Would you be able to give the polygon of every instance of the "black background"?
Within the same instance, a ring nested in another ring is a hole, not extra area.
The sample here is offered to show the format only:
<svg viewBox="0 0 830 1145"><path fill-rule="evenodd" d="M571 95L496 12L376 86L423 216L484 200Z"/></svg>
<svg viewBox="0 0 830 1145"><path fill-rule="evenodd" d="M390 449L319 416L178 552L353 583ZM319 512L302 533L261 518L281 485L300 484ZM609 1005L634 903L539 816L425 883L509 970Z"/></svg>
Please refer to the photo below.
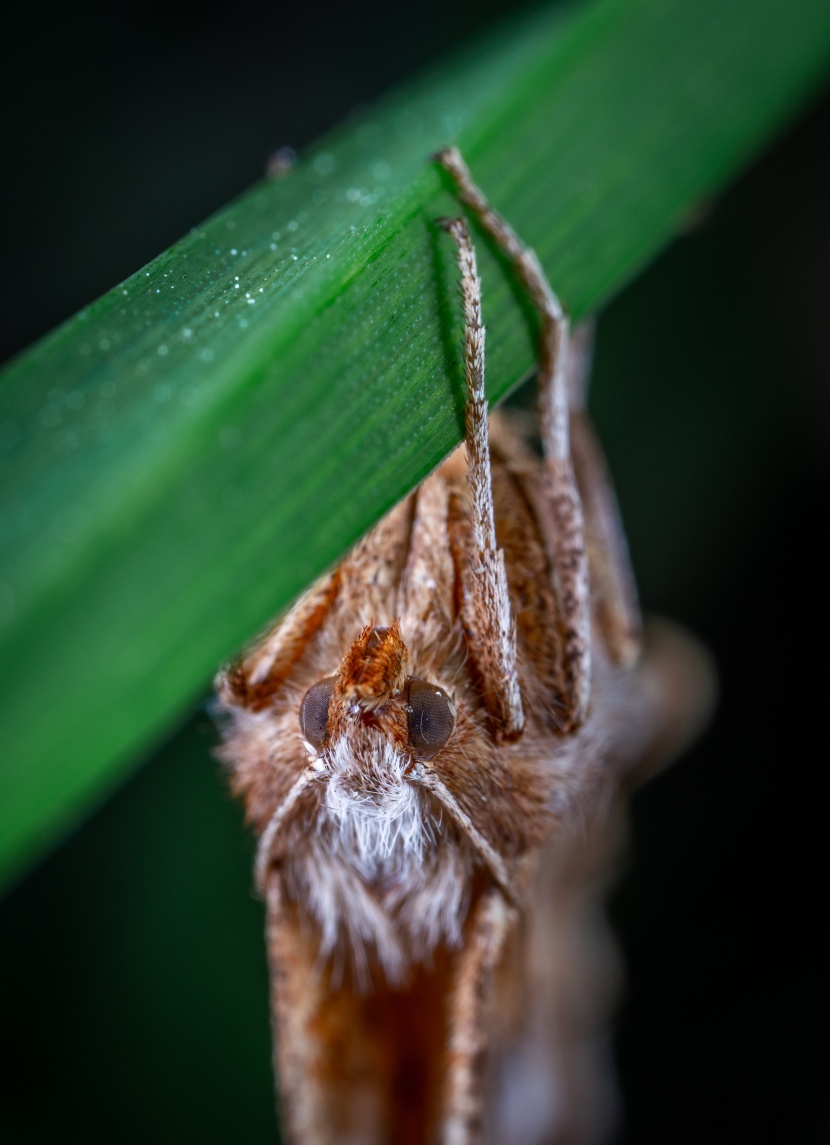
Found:
<svg viewBox="0 0 830 1145"><path fill-rule="evenodd" d="M629 982L616 1037L628 1142L829 1141L826 899L825 595L828 575L818 549L827 513L830 342L828 327L830 102L818 103L637 281L608 306L600 327L592 406L616 476L645 605L681 619L707 641L719 664L722 697L714 725L692 753L635 797L627 865L610 905ZM198 712L115 797L0 903L0 1142L267 1141L274 1140L261 909L250 894L250 846L209 753L215 737L207 717ZM300 147L509 8L503 0L468 7L427 1L416 5L280 6L154 4L22 11L6 68L3 211L5 286L2 357L14 353L147 261L259 177L267 154L284 143Z"/></svg>

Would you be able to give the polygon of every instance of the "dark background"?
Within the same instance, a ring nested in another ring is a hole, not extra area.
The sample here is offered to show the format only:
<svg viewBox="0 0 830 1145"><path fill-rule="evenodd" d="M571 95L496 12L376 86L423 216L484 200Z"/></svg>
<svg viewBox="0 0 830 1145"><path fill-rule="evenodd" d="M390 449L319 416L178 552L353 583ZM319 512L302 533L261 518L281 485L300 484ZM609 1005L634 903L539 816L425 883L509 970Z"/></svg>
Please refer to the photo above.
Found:
<svg viewBox="0 0 830 1145"><path fill-rule="evenodd" d="M713 727L692 753L635 797L628 859L610 908L627 967L628 989L617 1026L627 1142L830 1141L826 889L824 601L828 576L817 549L827 518L830 342L828 324L830 102L825 97L744 175L699 223L607 308L601 323L592 404L616 476L645 605L682 620L710 644L721 673L721 701ZM261 909L250 894L251 847L210 755L215 733L200 712L111 800L0 904L0 1142L274 1141ZM3 138L4 359L146 262L260 176L267 153L284 143L300 147L509 8L506 0L479 3L473 27L468 7L425 0L416 6L272 6L267 15L244 5L143 4L141 8L25 10L2 79L8 116Z"/></svg>

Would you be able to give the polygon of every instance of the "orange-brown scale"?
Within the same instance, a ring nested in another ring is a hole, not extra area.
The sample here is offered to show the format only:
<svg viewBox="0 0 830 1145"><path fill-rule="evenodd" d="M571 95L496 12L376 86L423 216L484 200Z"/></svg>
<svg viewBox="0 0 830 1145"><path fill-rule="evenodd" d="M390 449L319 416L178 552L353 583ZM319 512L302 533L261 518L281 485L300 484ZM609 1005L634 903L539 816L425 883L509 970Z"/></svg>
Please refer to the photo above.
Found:
<svg viewBox="0 0 830 1145"><path fill-rule="evenodd" d="M405 683L408 652L402 638L397 620L393 620L389 627L367 625L352 645L345 657L341 666L335 690L335 696L347 703L356 703L369 710L380 708L391 698L401 693Z"/></svg>

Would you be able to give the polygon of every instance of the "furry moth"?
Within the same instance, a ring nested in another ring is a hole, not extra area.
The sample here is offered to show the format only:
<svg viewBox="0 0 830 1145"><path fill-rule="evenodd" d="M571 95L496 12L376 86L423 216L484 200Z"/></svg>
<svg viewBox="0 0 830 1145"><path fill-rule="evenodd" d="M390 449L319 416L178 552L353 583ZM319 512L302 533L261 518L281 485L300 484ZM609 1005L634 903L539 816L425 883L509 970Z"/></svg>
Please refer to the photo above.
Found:
<svg viewBox="0 0 830 1145"><path fill-rule="evenodd" d="M643 626L614 495L584 404L590 346L584 329L571 338L567 319L535 256L484 199L455 148L436 155L466 209L505 256L539 316L539 422L544 456L539 460L504 414L489 417L484 388L484 331L474 246L463 218L438 220L455 244L465 308L466 443L307 592L261 640L217 678L225 741L221 752L258 839L255 878L266 907L276 1068L284 1134L291 1145L452 1145L600 1141L609 1126L600 1036L609 990L607 944L598 939L597 888L617 837L621 794L633 780L681 749L702 722L711 692L705 656L692 639L667 624Z"/></svg>

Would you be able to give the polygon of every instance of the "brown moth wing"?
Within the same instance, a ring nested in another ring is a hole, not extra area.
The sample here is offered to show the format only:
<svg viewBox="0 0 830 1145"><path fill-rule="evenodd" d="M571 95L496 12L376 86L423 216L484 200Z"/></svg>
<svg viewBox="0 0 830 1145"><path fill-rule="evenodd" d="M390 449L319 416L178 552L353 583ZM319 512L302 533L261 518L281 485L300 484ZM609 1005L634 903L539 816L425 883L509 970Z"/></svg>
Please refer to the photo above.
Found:
<svg viewBox="0 0 830 1145"><path fill-rule="evenodd" d="M275 1067L278 1074L283 1135L287 1141L304 1145L371 1145L383 1142L419 1145L434 1140L440 1114L449 1027L448 1002L457 995L454 959L446 949L437 950L429 966L417 965L405 985L393 987L379 974L369 990L361 990L321 969L314 939L284 900L276 875L268 881L268 953L271 972L272 1012L276 1017Z"/></svg>
<svg viewBox="0 0 830 1145"><path fill-rule="evenodd" d="M275 873L268 881L268 954L271 974L272 1012L275 1017L275 1069L278 1077L284 1137L290 1142L319 1145L400 1141L404 1145L423 1145L437 1116L438 1077L446 1031L441 1020L443 998L450 993L447 956L443 953L428 970L419 966L406 988L393 988L379 976L371 991L356 991L351 983L334 980L330 969L323 971L319 964L319 941L301 924L285 898Z"/></svg>

